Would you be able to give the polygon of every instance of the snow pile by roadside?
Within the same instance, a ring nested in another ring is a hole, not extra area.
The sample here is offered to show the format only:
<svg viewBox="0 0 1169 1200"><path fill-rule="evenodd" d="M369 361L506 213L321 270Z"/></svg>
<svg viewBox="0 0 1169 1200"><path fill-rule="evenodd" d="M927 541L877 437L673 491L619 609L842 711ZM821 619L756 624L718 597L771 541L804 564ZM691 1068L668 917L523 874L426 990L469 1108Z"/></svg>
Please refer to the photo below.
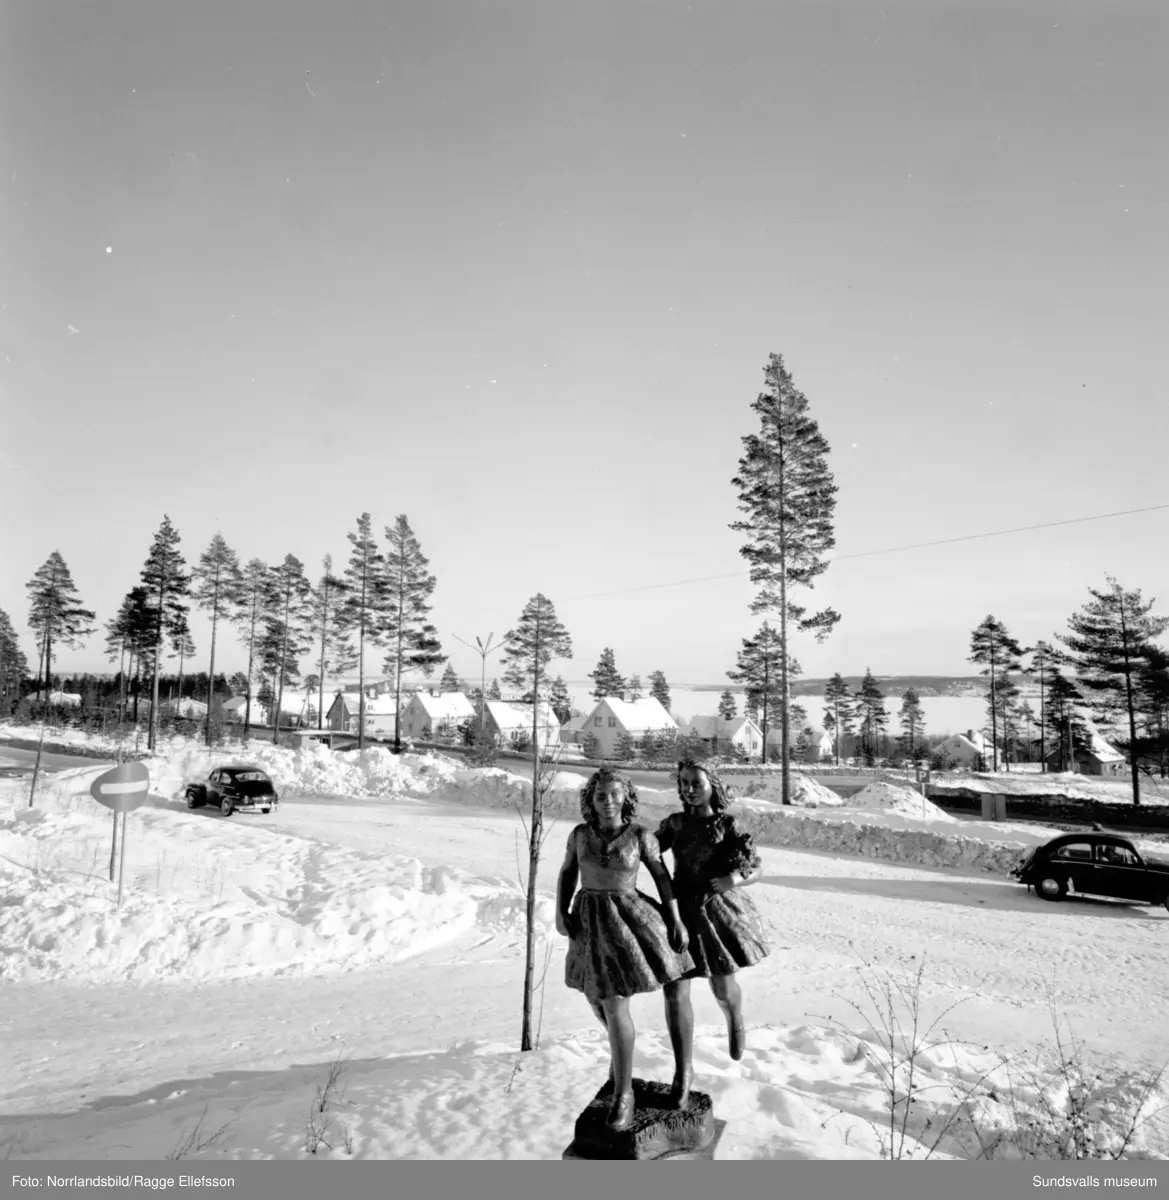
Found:
<svg viewBox="0 0 1169 1200"><path fill-rule="evenodd" d="M975 774L934 772L930 782L935 786L969 791L1022 797L1033 796L1056 796L1076 800L1092 800L1117 804L1132 804L1132 785L1129 779L1094 778L1075 773L1024 773L1013 771L994 774ZM1156 805L1169 804L1169 791L1162 781L1141 780L1141 804Z"/></svg>
<svg viewBox="0 0 1169 1200"><path fill-rule="evenodd" d="M815 779L793 771L790 776L790 800L792 806L806 808L839 807L845 803L843 798ZM782 777L777 773L757 777L746 785L751 799L782 804Z"/></svg>
<svg viewBox="0 0 1169 1200"><path fill-rule="evenodd" d="M845 812L811 814L791 808L764 807L745 800L734 808L740 826L752 833L760 844L809 849L935 867L953 867L968 871L1006 875L1030 846L1049 840L1055 830L1023 831L1026 840L1012 840L1021 833L1013 827L1010 840L993 841L917 827L913 819L891 813L882 820L868 819L868 815Z"/></svg>
<svg viewBox="0 0 1169 1200"><path fill-rule="evenodd" d="M124 898L119 908L116 885L110 881L112 816L87 795L93 768L56 776L28 810L26 781L0 781L0 976L2 981L66 980L91 983L124 980L170 981L298 974L381 965L402 960L442 944L476 926L518 933L524 922L523 896L513 884L422 863L416 858L330 846L279 833L272 825L223 819L211 814L147 805L129 814L126 824ZM553 901L541 896L536 917L545 936L553 927Z"/></svg>
<svg viewBox="0 0 1169 1200"><path fill-rule="evenodd" d="M910 788L881 781L874 781L846 800L845 807L850 808L875 809L881 811L896 813L922 820L954 824L960 823L958 818L946 812L919 793Z"/></svg>

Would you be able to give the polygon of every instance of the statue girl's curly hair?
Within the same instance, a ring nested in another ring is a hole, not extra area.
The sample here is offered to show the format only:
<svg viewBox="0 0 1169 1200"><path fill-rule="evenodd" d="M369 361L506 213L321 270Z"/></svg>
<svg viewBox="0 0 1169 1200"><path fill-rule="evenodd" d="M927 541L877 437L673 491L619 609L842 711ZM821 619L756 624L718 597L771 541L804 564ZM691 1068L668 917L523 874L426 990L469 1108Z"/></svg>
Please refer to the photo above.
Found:
<svg viewBox="0 0 1169 1200"><path fill-rule="evenodd" d="M602 767L595 772L580 790L580 810L584 822L595 831L598 827L598 819L593 803L597 789L604 784L616 781L623 787L626 798L622 808L622 819L627 822L633 820L636 815L638 807L638 797L636 788L631 779L621 772L609 767Z"/></svg>
<svg viewBox="0 0 1169 1200"><path fill-rule="evenodd" d="M712 795L710 801L711 807L715 814L720 814L728 808L730 801L726 788L719 776L715 767L708 763L694 758L688 757L678 762L677 776L679 799L682 800L680 777L682 770L689 769L703 772L710 782Z"/></svg>

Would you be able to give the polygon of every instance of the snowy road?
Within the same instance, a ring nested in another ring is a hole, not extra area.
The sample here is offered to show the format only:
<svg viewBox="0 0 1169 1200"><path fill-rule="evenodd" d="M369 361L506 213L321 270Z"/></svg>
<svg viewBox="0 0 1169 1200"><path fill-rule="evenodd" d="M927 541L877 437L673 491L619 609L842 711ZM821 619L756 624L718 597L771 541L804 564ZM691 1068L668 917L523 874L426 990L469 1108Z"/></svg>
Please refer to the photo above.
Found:
<svg viewBox="0 0 1169 1200"><path fill-rule="evenodd" d="M764 847L764 876L752 892L773 935L772 957L743 976L749 1022L785 1025L834 1020L854 1030L867 1024L846 1001L865 1006L857 955L897 972L925 963L923 991L927 1019L960 1000L943 1024L951 1035L1011 1051L1051 1036L1047 988L1054 983L1058 1009L1093 1053L1158 1063L1169 1057L1169 915L1160 910L1082 901L1046 905L1017 886L991 878L963 878L944 871ZM517 1043L523 944L515 923L492 930L479 926L443 946L395 966L304 978L73 986L59 982L6 984L0 1038L16 1051L0 1082L0 1106L8 1117L110 1106L170 1093L185 1081L217 1077L210 1090L225 1088L241 1073L277 1074L332 1058L340 1045L356 1059L447 1049L470 1039ZM481 875L515 877L523 848L519 816L487 808L415 797L395 801L297 797L285 801L277 818L248 820L259 836L307 838L319 845L415 856L430 866L448 865ZM544 1003L543 1033L552 1037L581 1030L595 1037L586 1003L562 985L564 941L555 940ZM569 825L563 820L552 829L541 870L540 887L551 894ZM662 1026L659 996L634 1000L635 1020L644 1028ZM708 992L694 989L699 1024L720 1020Z"/></svg>

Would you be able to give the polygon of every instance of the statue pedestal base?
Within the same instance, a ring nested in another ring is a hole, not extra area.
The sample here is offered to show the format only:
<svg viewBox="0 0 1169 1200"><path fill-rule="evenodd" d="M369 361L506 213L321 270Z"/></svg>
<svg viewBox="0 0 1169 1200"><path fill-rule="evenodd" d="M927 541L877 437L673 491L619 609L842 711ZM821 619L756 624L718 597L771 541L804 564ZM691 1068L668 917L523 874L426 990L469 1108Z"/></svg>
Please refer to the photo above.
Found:
<svg viewBox="0 0 1169 1200"><path fill-rule="evenodd" d="M633 1122L627 1129L615 1132L605 1128L612 1096L612 1082L608 1080L576 1121L573 1141L563 1154L562 1159L650 1160L668 1158L711 1158L726 1123L714 1120L711 1097L704 1092L692 1091L685 1109L669 1107L670 1085L636 1078L633 1082L635 1109Z"/></svg>

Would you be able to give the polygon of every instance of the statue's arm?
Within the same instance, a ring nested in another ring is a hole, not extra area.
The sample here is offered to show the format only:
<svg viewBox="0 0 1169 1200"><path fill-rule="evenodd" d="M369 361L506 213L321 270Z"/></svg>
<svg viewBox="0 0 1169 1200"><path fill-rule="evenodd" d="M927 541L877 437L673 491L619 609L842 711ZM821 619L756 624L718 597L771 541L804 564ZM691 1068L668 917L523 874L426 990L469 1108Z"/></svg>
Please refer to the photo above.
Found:
<svg viewBox="0 0 1169 1200"><path fill-rule="evenodd" d="M556 927L561 935L572 938L575 932L571 915L571 904L579 878L579 869L577 849L578 830L574 828L568 838L565 858L559 873L557 888Z"/></svg>
<svg viewBox="0 0 1169 1200"><path fill-rule="evenodd" d="M663 863L659 843L654 833L647 829L643 829L641 839L642 860L653 878L661 899L672 946L677 951L684 950L688 943L688 935L681 917L677 901L674 895L670 876Z"/></svg>

